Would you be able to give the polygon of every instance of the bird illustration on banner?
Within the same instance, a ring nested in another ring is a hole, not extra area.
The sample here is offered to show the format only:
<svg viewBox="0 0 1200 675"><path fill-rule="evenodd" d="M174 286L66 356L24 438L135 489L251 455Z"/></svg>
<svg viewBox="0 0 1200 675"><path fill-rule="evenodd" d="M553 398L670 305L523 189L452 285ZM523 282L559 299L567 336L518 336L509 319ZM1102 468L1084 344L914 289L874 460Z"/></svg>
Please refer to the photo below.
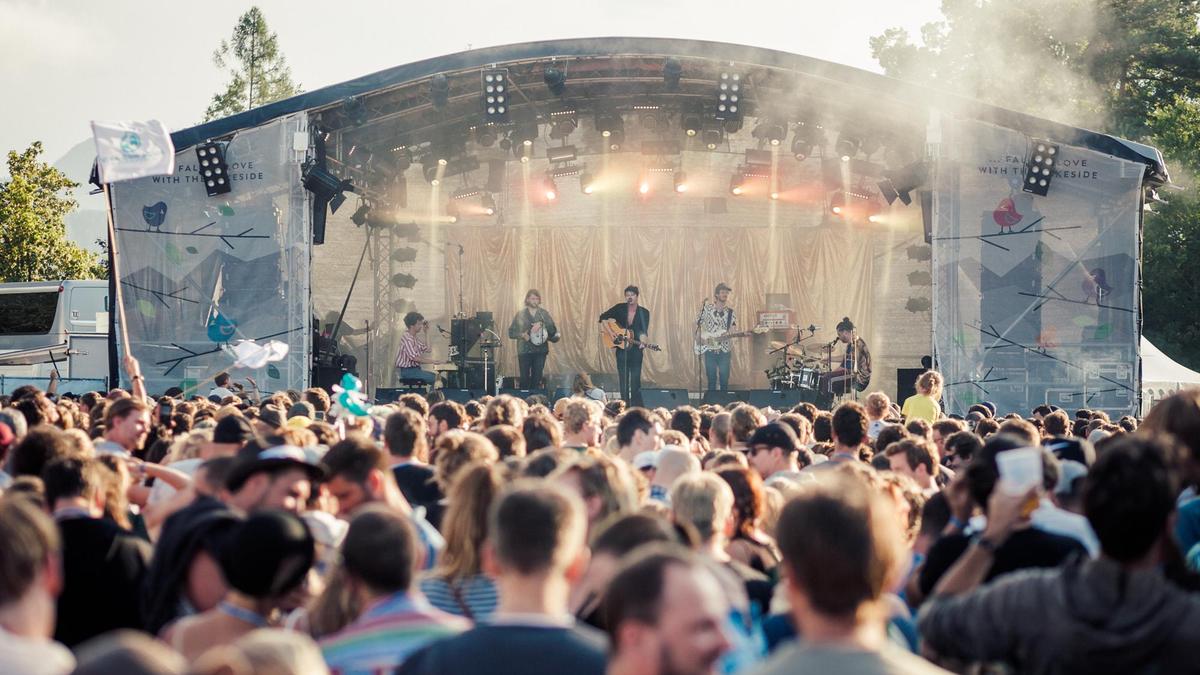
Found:
<svg viewBox="0 0 1200 675"><path fill-rule="evenodd" d="M150 206L143 206L142 211L143 218L151 230L159 231L165 220L167 212L167 206L164 202L160 201Z"/></svg>
<svg viewBox="0 0 1200 675"><path fill-rule="evenodd" d="M1022 220L1025 217L1017 211L1014 201L1011 197L1005 197L1000 201L998 206L993 212L993 219L1000 228L1001 233L1008 231L1011 232L1011 228Z"/></svg>
<svg viewBox="0 0 1200 675"><path fill-rule="evenodd" d="M219 302L223 292L223 267L218 270L206 323L207 336L213 343L227 343L237 332L237 323L223 314L220 309Z"/></svg>

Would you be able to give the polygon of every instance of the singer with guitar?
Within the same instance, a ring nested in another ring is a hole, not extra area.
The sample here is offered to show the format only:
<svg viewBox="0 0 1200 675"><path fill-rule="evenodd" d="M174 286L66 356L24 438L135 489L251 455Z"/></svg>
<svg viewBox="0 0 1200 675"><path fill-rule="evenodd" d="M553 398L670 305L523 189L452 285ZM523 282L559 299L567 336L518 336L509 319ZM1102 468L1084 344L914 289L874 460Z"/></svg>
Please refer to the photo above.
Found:
<svg viewBox="0 0 1200 675"><path fill-rule="evenodd" d="M722 281L715 288L712 300L705 299L696 320L695 341L695 352L703 355L708 391L727 390L731 366L731 338L734 334L737 323L734 309L727 304L732 288Z"/></svg>
<svg viewBox="0 0 1200 675"><path fill-rule="evenodd" d="M520 384L521 389L536 389L542 386L543 372L549 349L548 342L558 342L560 338L558 330L549 312L540 306L541 300L540 291L531 288L526 294L523 308L515 314L508 330L509 338L517 340Z"/></svg>
<svg viewBox="0 0 1200 675"><path fill-rule="evenodd" d="M650 321L650 310L638 305L640 292L637 286L631 285L624 288L625 302L616 304L599 316L601 331L605 344L614 347L621 397L631 405L642 406L641 387L641 373L644 349L658 350L658 346L649 344L646 340Z"/></svg>

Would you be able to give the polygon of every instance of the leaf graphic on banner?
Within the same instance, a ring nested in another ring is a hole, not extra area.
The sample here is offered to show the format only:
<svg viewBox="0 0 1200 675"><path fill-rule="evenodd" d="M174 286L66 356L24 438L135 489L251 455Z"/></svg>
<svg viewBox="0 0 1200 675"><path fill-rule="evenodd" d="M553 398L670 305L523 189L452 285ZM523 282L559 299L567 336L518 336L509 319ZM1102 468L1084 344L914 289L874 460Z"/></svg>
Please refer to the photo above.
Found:
<svg viewBox="0 0 1200 675"><path fill-rule="evenodd" d="M144 316L148 318L152 318L156 317L157 311L156 307L149 301L145 299L140 299L136 301L136 306L139 312Z"/></svg>
<svg viewBox="0 0 1200 675"><path fill-rule="evenodd" d="M230 217L236 214L233 208L227 204L224 204L219 207L219 211L222 216Z"/></svg>
<svg viewBox="0 0 1200 675"><path fill-rule="evenodd" d="M275 379L281 379L281 373L275 365L268 365L267 369L267 373L270 378Z"/></svg>
<svg viewBox="0 0 1200 675"><path fill-rule="evenodd" d="M166 243L165 250L166 256L171 263L179 264L183 261L183 256L178 247L171 243Z"/></svg>
<svg viewBox="0 0 1200 675"><path fill-rule="evenodd" d="M198 253L198 249L196 247L192 246L188 246L185 250L190 254L194 255Z"/></svg>

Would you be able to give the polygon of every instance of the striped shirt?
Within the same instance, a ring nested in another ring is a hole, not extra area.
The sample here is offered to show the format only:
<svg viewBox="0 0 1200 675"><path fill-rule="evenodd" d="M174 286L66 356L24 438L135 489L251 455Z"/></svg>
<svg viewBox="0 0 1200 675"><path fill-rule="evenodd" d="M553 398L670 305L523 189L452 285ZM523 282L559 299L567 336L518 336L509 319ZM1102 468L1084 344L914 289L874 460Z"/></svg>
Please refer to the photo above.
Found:
<svg viewBox="0 0 1200 675"><path fill-rule="evenodd" d="M480 574L453 581L453 586L442 576L430 576L420 580L421 591L435 608L453 614L469 618L477 622L486 620L494 613L498 599L494 582L487 576Z"/></svg>
<svg viewBox="0 0 1200 675"><path fill-rule="evenodd" d="M395 364L397 368L414 368L421 366L420 359L421 355L431 352L430 347L419 339L412 333L406 331L402 337L399 353Z"/></svg>
<svg viewBox="0 0 1200 675"><path fill-rule="evenodd" d="M412 654L429 643L458 634L470 628L470 622L435 609L418 595L399 592L379 600L367 607L360 617L342 630L321 640L319 644L326 662L334 675L363 675L390 674Z"/></svg>

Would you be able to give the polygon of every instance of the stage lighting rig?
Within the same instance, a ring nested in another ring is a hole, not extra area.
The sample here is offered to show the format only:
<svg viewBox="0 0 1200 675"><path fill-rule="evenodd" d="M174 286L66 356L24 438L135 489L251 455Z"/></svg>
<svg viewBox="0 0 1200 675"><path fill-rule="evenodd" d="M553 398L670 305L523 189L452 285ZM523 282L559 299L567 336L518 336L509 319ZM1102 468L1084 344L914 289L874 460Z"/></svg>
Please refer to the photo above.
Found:
<svg viewBox="0 0 1200 675"><path fill-rule="evenodd" d="M368 111L362 98L358 96L350 96L343 99L342 104L343 112L346 116L349 122L354 126L362 126L368 119Z"/></svg>
<svg viewBox="0 0 1200 675"><path fill-rule="evenodd" d="M702 129L703 123L702 113L699 106L693 106L684 110L681 114L681 125L685 133L689 137L694 137L699 135Z"/></svg>
<svg viewBox="0 0 1200 675"><path fill-rule="evenodd" d="M575 146L571 145L566 145L562 146L553 146L547 147L546 152L547 158L550 163L558 163L574 161L577 157L577 150Z"/></svg>
<svg viewBox="0 0 1200 675"><path fill-rule="evenodd" d="M676 91L679 87L682 74L682 66L678 60L674 58L669 58L664 61L663 68L663 73L664 87L666 91L671 92Z"/></svg>
<svg viewBox="0 0 1200 675"><path fill-rule="evenodd" d="M551 119L550 126L549 137L554 140L565 140L577 129L578 123L575 110L565 110L551 113L550 117Z"/></svg>
<svg viewBox="0 0 1200 675"><path fill-rule="evenodd" d="M724 141L724 132L719 128L709 128L703 130L702 137L702 141L707 149L711 151L717 149Z"/></svg>
<svg viewBox="0 0 1200 675"><path fill-rule="evenodd" d="M745 191L745 176L739 171L734 174L731 178L730 185L730 191L733 196L741 196Z"/></svg>
<svg viewBox="0 0 1200 675"><path fill-rule="evenodd" d="M553 64L548 64L543 71L543 79L549 91L555 96L562 96L565 90L566 82L566 78L565 71Z"/></svg>
<svg viewBox="0 0 1200 675"><path fill-rule="evenodd" d="M309 161L302 170L302 183L306 189L314 193L314 197L318 203L328 203L331 213L336 213L337 210L346 199L344 192L348 191L353 192L353 182L349 179L342 179L323 168L317 166L315 162Z"/></svg>
<svg viewBox="0 0 1200 675"><path fill-rule="evenodd" d="M619 151L624 141L624 122L620 113L610 110L596 112L595 126L601 135L607 148L612 151Z"/></svg>
<svg viewBox="0 0 1200 675"><path fill-rule="evenodd" d="M484 214L490 216L495 215L496 211L496 204L494 199L491 194L485 192L480 195L480 204Z"/></svg>
<svg viewBox="0 0 1200 675"><path fill-rule="evenodd" d="M687 176L686 172L679 170L674 172L673 177L674 191L680 194L684 193L688 190Z"/></svg>
<svg viewBox="0 0 1200 675"><path fill-rule="evenodd" d="M1053 178L1053 172L1058 162L1059 146L1045 140L1033 140L1033 147L1026 164L1026 172L1022 191L1040 196L1046 196L1050 183Z"/></svg>
<svg viewBox="0 0 1200 675"><path fill-rule="evenodd" d="M481 74L482 82L482 101L485 121L494 124L503 124L509 120L509 74L507 69L484 69Z"/></svg>
<svg viewBox="0 0 1200 675"><path fill-rule="evenodd" d="M556 200L558 196L558 192L556 184L551 174L548 173L543 177L541 186L543 194L547 201L552 201Z"/></svg>
<svg viewBox="0 0 1200 675"><path fill-rule="evenodd" d="M851 131L843 130L839 135L835 145L835 151L837 155L843 162L847 162L856 157L862 148L863 140L859 134Z"/></svg>
<svg viewBox="0 0 1200 675"><path fill-rule="evenodd" d="M896 171L884 171L884 177L878 184L881 194L890 206L898 199L906 206L912 203L911 192L924 183L927 175L927 168L923 162L915 162Z"/></svg>
<svg viewBox="0 0 1200 675"><path fill-rule="evenodd" d="M351 216L351 221L358 227L363 226L367 221L371 208L368 202L364 200L360 200L359 204L355 212Z"/></svg>
<svg viewBox="0 0 1200 675"><path fill-rule="evenodd" d="M444 108L447 105L449 97L449 82L447 76L440 73L432 76L430 80L430 95L433 106L438 109Z"/></svg>
<svg viewBox="0 0 1200 675"><path fill-rule="evenodd" d="M590 195L594 193L595 189L595 183L594 178L591 173L586 171L580 174L580 188L582 193L586 195Z"/></svg>
<svg viewBox="0 0 1200 675"><path fill-rule="evenodd" d="M389 256L391 260L397 263L403 263L416 262L418 255L417 249L410 247L401 247L393 251Z"/></svg>
<svg viewBox="0 0 1200 675"><path fill-rule="evenodd" d="M759 141L760 147L765 144L773 146L780 146L786 137L787 124L768 119L764 119L759 122L752 131L752 136Z"/></svg>
<svg viewBox="0 0 1200 675"><path fill-rule="evenodd" d="M206 192L209 197L229 193L231 188L225 156L225 149L222 143L209 141L198 145L196 149L200 172L205 184Z"/></svg>
<svg viewBox="0 0 1200 675"><path fill-rule="evenodd" d="M743 107L742 100L742 75L736 72L722 71L719 76L717 84L717 104L715 118L722 121L741 120Z"/></svg>
<svg viewBox="0 0 1200 675"><path fill-rule="evenodd" d="M798 161L803 161L810 157L817 146L821 144L822 127L818 124L804 121L796 123L793 132L793 138L791 146L791 152Z"/></svg>
<svg viewBox="0 0 1200 675"><path fill-rule="evenodd" d="M474 134L476 142L483 147L490 147L494 145L498 139L498 135L495 129L490 123L474 128Z"/></svg>

